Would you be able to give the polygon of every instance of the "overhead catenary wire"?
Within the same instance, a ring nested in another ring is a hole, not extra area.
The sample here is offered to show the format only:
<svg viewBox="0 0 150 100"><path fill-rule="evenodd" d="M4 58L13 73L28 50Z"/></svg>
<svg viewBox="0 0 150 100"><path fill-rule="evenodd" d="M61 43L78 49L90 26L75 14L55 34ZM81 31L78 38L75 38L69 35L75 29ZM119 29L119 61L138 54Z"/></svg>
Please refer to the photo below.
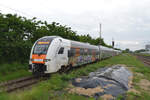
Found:
<svg viewBox="0 0 150 100"><path fill-rule="evenodd" d="M10 7L3 4L0 4L0 7L7 9L8 9L15 12L16 14L21 15L28 17L35 18L35 16L29 14L25 12L19 10L15 8ZM36 17L37 18L35 19L42 20L40 18ZM3 11L1 10L0 10L1 13Z"/></svg>

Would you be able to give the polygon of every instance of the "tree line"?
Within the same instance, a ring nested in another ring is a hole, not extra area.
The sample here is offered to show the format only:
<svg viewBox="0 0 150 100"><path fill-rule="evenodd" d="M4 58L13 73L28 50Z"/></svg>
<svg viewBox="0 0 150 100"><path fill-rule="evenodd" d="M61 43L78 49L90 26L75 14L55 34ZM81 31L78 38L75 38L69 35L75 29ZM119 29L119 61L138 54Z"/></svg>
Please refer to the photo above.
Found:
<svg viewBox="0 0 150 100"><path fill-rule="evenodd" d="M67 39L83 42L87 42L94 45L98 45L99 43L99 41L101 41L101 45L111 47L106 44L103 39L97 38L96 39L92 38L89 34L85 35L79 35L69 27L58 24L60 23L54 22L53 21L50 25L47 21L41 21L36 19L35 17L31 19L27 19L26 17L19 16L16 14L4 14L0 13L0 62L2 63L6 63L4 62L10 63L16 61L18 61L24 63L28 61L30 53L31 48L34 42L38 39L44 36L50 36L54 35L56 36L60 36Z"/></svg>

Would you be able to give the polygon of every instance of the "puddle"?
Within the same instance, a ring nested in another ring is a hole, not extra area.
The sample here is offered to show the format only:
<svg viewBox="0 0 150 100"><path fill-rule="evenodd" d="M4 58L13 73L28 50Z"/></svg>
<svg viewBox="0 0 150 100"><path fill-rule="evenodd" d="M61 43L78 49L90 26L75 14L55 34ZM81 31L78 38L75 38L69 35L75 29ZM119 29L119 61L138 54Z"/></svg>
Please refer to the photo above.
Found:
<svg viewBox="0 0 150 100"><path fill-rule="evenodd" d="M114 65L116 66L101 68L96 71L97 72L92 72L86 77L84 77L76 78L72 80L72 85L75 87L69 90L70 93L76 93L81 95L90 96L90 97L92 96L96 98L97 99L101 96L102 98L106 98L103 100L111 100L116 97L120 95L124 95L130 88L132 83L132 78L133 76L131 72L125 67L121 65Z"/></svg>

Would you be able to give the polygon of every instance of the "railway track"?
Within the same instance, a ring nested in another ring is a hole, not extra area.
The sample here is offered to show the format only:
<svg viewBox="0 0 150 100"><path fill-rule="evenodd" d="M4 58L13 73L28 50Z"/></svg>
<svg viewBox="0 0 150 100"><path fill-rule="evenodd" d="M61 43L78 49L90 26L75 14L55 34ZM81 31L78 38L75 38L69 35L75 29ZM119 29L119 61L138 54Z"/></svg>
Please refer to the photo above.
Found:
<svg viewBox="0 0 150 100"><path fill-rule="evenodd" d="M2 92L3 91L7 92L11 92L15 91L19 89L23 89L37 83L40 81L48 79L46 77L42 77L28 76L29 77L25 77L14 80L9 81L1 83L0 84L0 91Z"/></svg>
<svg viewBox="0 0 150 100"><path fill-rule="evenodd" d="M139 60L140 60L145 64L149 66L150 66L150 56L137 55L136 55Z"/></svg>
<svg viewBox="0 0 150 100"><path fill-rule="evenodd" d="M40 77L31 76L20 78L15 80L11 80L6 82L0 83L0 92L6 91L7 92L11 92L15 91L19 89L19 90L30 86L39 82L40 81L47 80L49 77L49 75L44 75ZM74 67L67 69L59 71L60 74L66 72L64 73L68 73L72 70L75 69L80 68L83 66L85 67L87 64L85 64L81 66L80 67L76 67L74 68ZM96 62L91 62L94 63Z"/></svg>

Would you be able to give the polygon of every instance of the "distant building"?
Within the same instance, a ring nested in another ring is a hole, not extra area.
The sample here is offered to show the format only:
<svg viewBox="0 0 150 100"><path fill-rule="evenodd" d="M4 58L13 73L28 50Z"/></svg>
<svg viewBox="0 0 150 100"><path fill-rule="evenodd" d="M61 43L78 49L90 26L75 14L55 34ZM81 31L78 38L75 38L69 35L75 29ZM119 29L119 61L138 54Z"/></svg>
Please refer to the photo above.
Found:
<svg viewBox="0 0 150 100"><path fill-rule="evenodd" d="M147 46L146 44L145 49L150 51L150 44L148 45Z"/></svg>

